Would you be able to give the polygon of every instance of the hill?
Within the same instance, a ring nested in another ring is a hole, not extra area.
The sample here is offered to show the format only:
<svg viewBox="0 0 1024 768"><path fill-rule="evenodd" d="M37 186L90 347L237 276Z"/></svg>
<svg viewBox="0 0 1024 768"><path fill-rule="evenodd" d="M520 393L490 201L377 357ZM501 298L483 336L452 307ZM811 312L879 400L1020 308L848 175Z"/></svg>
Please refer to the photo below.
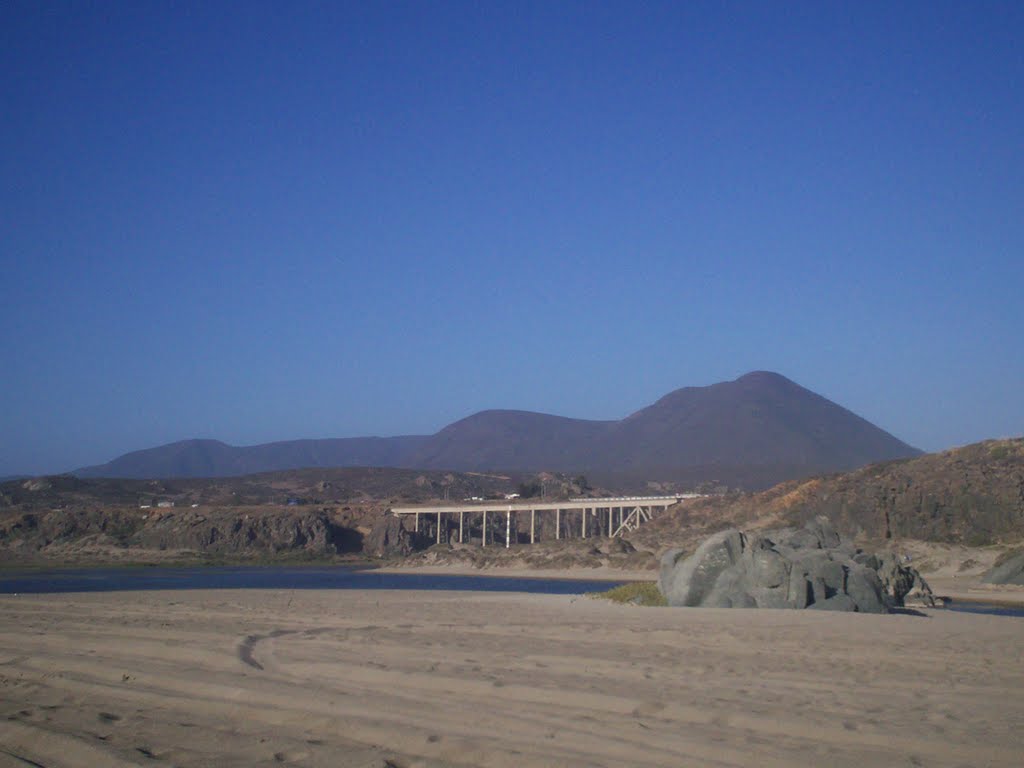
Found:
<svg viewBox="0 0 1024 768"><path fill-rule="evenodd" d="M42 561L85 562L219 556L246 559L270 557L329 557L339 553L375 554L376 531L382 530L421 548L433 545L434 536L409 537L399 520L385 514L392 505L480 496L496 497L544 481L549 498L611 495L608 487L585 489L572 476L463 473L385 468L300 469L229 478L145 480L54 476L0 483L0 559L7 563ZM828 515L844 533L875 545L890 540L904 551L908 539L957 546L1015 545L1024 540L1024 439L989 441L935 454L875 464L850 472L785 482L763 492L729 494L682 502L621 540L568 538L556 542L547 530L536 547L486 548L474 546L430 548L414 562L476 564L523 563L536 567L561 567L605 561L636 569L656 565L656 555L671 546L691 547L711 533L733 525L748 530L801 524L820 514Z"/></svg>
<svg viewBox="0 0 1024 768"><path fill-rule="evenodd" d="M1024 438L993 440L915 458L874 464L852 472L783 483L764 492L703 499L671 509L640 532L639 540L653 542L684 536L696 541L709 532L734 525L750 528L803 524L817 515L827 515L841 531L869 540L910 539L975 546L1017 542L1024 538Z"/></svg>
<svg viewBox="0 0 1024 768"><path fill-rule="evenodd" d="M763 488L781 480L856 467L881 460L919 455L919 451L840 406L774 372L753 372L730 382L680 389L619 421L591 421L515 410L493 410L476 413L429 436L300 440L237 448L214 440L191 440L127 454L106 464L77 470L80 477L197 477L231 476L302 467L382 466L461 471L556 471L617 475L635 485L650 481L716 482L748 488Z"/></svg>

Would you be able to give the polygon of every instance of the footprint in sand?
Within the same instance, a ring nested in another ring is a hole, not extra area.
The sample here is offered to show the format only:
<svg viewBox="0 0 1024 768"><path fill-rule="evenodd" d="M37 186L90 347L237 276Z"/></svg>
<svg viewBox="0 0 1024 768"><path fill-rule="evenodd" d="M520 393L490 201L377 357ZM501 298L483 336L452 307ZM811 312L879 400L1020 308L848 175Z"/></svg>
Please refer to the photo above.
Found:
<svg viewBox="0 0 1024 768"><path fill-rule="evenodd" d="M632 711L632 715L635 717L648 717L656 714L664 710L666 705L664 703L656 701L646 701L648 702L643 702Z"/></svg>

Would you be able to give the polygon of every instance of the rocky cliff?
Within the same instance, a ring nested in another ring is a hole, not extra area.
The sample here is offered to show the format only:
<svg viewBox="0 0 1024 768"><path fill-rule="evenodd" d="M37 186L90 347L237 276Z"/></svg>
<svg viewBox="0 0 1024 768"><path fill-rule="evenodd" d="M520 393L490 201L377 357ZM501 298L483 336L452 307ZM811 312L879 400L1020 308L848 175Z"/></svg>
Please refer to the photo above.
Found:
<svg viewBox="0 0 1024 768"><path fill-rule="evenodd" d="M304 557L321 557L362 550L362 532L341 524L328 513L321 510L288 511L259 509L220 510L172 510L79 509L22 513L0 519L0 547L11 560L57 557L74 561L76 554L105 552L147 559L146 553L189 554L249 559L282 554Z"/></svg>

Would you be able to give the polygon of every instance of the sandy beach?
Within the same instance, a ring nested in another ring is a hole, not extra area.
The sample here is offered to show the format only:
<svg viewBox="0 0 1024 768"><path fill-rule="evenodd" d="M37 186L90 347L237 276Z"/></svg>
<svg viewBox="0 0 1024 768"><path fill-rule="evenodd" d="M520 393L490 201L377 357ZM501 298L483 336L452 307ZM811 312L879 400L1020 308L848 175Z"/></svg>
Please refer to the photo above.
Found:
<svg viewBox="0 0 1024 768"><path fill-rule="evenodd" d="M1024 620L933 611L922 617L749 610L647 609L567 596L401 591L255 591L244 590L0 596L0 766L406 766L1018 766L1024 743Z"/></svg>

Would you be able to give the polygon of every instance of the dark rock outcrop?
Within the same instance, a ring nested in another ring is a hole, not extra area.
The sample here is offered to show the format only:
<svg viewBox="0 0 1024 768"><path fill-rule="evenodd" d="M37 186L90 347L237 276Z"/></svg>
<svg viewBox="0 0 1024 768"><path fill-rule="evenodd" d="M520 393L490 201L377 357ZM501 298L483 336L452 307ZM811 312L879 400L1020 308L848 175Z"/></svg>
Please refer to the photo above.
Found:
<svg viewBox="0 0 1024 768"><path fill-rule="evenodd" d="M800 530L786 529L750 536L736 529L722 531L705 540L692 556L684 557L682 550L671 550L662 557L659 587L671 606L788 608L883 613L903 605L907 596L915 594L924 604L931 601L931 590L916 570L904 566L892 554L874 555L861 552L841 537L827 518L817 517Z"/></svg>
<svg viewBox="0 0 1024 768"><path fill-rule="evenodd" d="M210 516L197 510L162 516L133 535L129 543L134 546L150 549L179 549L218 554L251 554L260 552L272 554L287 552L316 556L332 555L336 553L335 539L339 534L324 512L304 512L292 514L244 514Z"/></svg>
<svg viewBox="0 0 1024 768"><path fill-rule="evenodd" d="M77 509L23 514L0 524L0 547L26 552L45 553L59 548L65 555L67 548L85 544L143 551L185 551L222 556L243 557L278 554L320 557L361 549L361 537L358 531L335 524L324 510L280 513L191 509L185 510L154 510L149 513L120 509Z"/></svg>
<svg viewBox="0 0 1024 768"><path fill-rule="evenodd" d="M406 529L403 520L395 515L385 514L380 517L374 525L364 543L364 552L375 557L385 557L406 556L414 550L414 538L413 533Z"/></svg>

